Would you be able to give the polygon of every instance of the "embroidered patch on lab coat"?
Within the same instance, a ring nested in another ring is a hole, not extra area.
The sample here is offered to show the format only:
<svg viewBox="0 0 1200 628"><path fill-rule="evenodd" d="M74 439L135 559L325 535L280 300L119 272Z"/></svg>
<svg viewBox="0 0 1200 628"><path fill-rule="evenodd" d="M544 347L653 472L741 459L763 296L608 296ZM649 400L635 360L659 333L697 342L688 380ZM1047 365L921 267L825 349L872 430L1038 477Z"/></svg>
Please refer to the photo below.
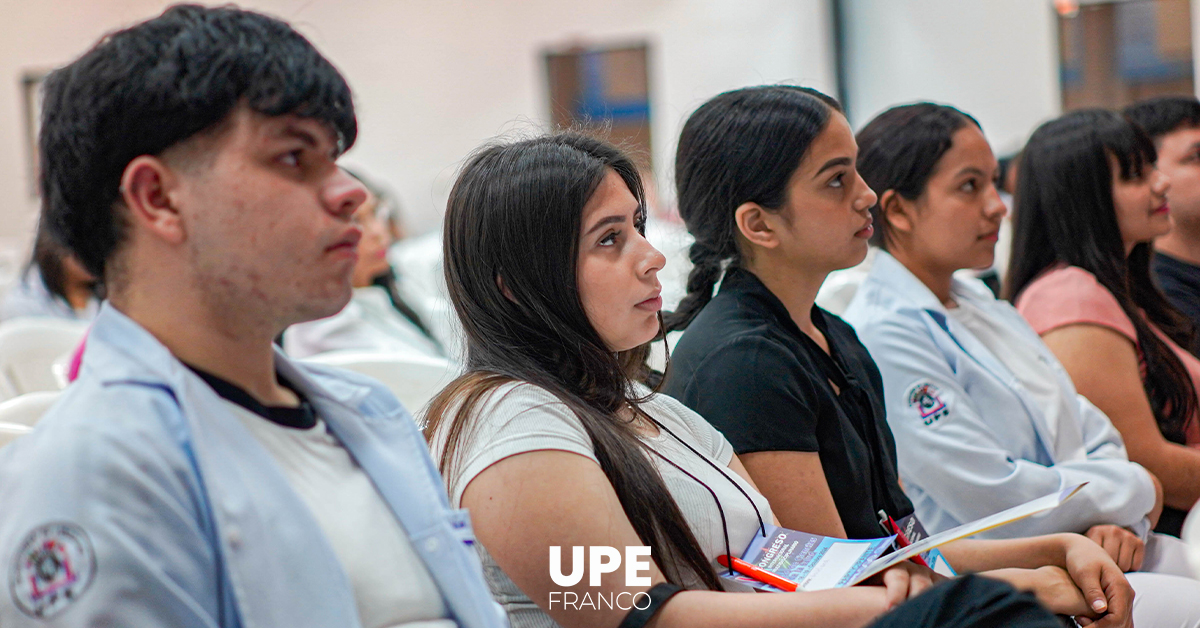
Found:
<svg viewBox="0 0 1200 628"><path fill-rule="evenodd" d="M907 394L908 405L917 410L925 425L929 426L948 414L948 408L942 397L941 391L931 383L927 382L919 382L910 388Z"/></svg>
<svg viewBox="0 0 1200 628"><path fill-rule="evenodd" d="M85 531L75 524L59 522L40 526L27 535L15 555L9 574L9 589L16 606L29 616L41 619L48 618L60 612L81 596L92 582L96 568L96 557L90 540Z"/></svg>

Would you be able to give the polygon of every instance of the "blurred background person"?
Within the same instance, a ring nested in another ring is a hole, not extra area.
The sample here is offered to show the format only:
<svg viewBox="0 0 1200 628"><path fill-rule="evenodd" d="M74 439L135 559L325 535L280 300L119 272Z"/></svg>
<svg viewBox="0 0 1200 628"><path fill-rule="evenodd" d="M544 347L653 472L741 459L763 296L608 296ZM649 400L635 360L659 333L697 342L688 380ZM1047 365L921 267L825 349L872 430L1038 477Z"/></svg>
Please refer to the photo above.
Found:
<svg viewBox="0 0 1200 628"><path fill-rule="evenodd" d="M283 348L291 357L301 358L336 350L373 351L445 357L441 344L434 338L424 320L402 295L398 285L397 271L389 263L387 254L397 234L404 234L393 197L378 185L355 173L347 171L361 181L369 191L368 199L353 213L352 220L362 228L363 235L358 245L358 258L352 278L353 295L348 305L335 316L290 326L283 335Z"/></svg>
<svg viewBox="0 0 1200 628"><path fill-rule="evenodd" d="M1173 227L1169 233L1155 239L1152 266L1154 278L1171 304L1189 318L1194 328L1200 325L1200 101L1190 96L1176 96L1145 100L1125 109L1125 114L1148 133L1153 140L1158 153L1157 168L1172 181L1168 196ZM1190 348L1195 354L1200 346L1194 339Z"/></svg>
<svg viewBox="0 0 1200 628"><path fill-rule="evenodd" d="M21 317L52 317L72 320L89 321L96 315L102 296L102 289L99 283L65 247L55 241L44 226L39 225L30 261L17 281L9 290L0 304L0 321Z"/></svg>

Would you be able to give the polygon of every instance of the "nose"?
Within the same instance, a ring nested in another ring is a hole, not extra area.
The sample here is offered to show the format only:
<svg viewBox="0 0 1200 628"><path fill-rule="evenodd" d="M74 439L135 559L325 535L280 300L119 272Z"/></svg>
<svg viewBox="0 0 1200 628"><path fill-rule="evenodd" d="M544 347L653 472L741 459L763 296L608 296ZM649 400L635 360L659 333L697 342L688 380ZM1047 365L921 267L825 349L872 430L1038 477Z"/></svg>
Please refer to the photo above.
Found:
<svg viewBox="0 0 1200 628"><path fill-rule="evenodd" d="M1155 185L1154 190L1158 195L1163 195L1165 196L1171 187L1170 177L1155 167L1154 173L1155 177L1154 182Z"/></svg>
<svg viewBox="0 0 1200 628"><path fill-rule="evenodd" d="M992 183L990 197L984 214L990 219L997 221L1001 220L1008 212L1008 208L1001 197L998 188Z"/></svg>
<svg viewBox="0 0 1200 628"><path fill-rule="evenodd" d="M665 256L645 239L644 236L639 236L645 249L641 258L639 270L639 275L644 276L653 276L665 266L666 262Z"/></svg>
<svg viewBox="0 0 1200 628"><path fill-rule="evenodd" d="M855 206L856 211L864 211L874 207L878 200L878 196L874 190L870 188L861 175L856 170L855 174L857 182L861 187L861 192L857 199Z"/></svg>
<svg viewBox="0 0 1200 628"><path fill-rule="evenodd" d="M322 192L322 199L328 212L340 218L347 219L368 199L368 192L361 182L340 168L333 168L333 174L327 182Z"/></svg>

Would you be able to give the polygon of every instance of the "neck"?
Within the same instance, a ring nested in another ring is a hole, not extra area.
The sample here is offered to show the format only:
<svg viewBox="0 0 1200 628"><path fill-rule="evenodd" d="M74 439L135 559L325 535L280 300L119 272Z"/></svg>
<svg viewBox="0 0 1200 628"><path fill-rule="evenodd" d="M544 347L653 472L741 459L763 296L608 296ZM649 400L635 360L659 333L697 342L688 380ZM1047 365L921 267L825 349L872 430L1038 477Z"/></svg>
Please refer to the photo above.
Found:
<svg viewBox="0 0 1200 628"><path fill-rule="evenodd" d="M112 305L147 330L179 360L228 381L241 388L264 405L292 405L295 400L294 394L279 384L276 377L273 341L278 332L273 326L230 315L246 311L244 307L222 307L207 303L200 296L201 292L189 286L182 290L165 288L186 282L160 282L152 278L138 283L137 289L122 289L109 296Z"/></svg>
<svg viewBox="0 0 1200 628"><path fill-rule="evenodd" d="M952 281L954 269L938 269L930 265L922 264L904 249L899 247L892 247L888 252L927 287L943 305L949 305L953 303L951 292Z"/></svg>
<svg viewBox="0 0 1200 628"><path fill-rule="evenodd" d="M825 341L823 336L812 322L812 309L815 303L816 296L828 273L821 271L799 272L782 260L745 260L742 267L751 272L782 302L792 319L801 331L823 346Z"/></svg>
<svg viewBox="0 0 1200 628"><path fill-rule="evenodd" d="M1172 257L1194 265L1200 265L1200 230L1189 230L1184 223L1178 223L1174 229L1166 235L1155 240L1154 247L1156 251L1163 252Z"/></svg>

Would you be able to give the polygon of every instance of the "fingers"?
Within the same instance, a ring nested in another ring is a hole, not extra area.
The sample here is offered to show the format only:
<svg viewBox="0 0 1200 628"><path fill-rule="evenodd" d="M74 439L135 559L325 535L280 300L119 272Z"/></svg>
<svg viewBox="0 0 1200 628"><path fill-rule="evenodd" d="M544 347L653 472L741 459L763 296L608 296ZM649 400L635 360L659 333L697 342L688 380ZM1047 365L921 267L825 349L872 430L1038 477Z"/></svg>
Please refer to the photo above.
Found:
<svg viewBox="0 0 1200 628"><path fill-rule="evenodd" d="M919 571L910 575L908 598L915 597L933 585L933 581L930 572L926 571Z"/></svg>
<svg viewBox="0 0 1200 628"><path fill-rule="evenodd" d="M1134 556L1137 550L1139 544L1131 541L1136 541L1136 539L1128 539L1120 544L1119 553L1120 558L1115 560L1119 568L1124 572L1133 571Z"/></svg>
<svg viewBox="0 0 1200 628"><path fill-rule="evenodd" d="M1131 567L1130 571L1140 571L1143 565L1145 556L1145 545L1143 542L1139 542L1135 547L1133 558L1131 562Z"/></svg>
<svg viewBox="0 0 1200 628"><path fill-rule="evenodd" d="M886 570L883 575L883 582L885 586L888 609L894 608L905 601L908 597L910 582L910 576L908 571L901 566Z"/></svg>
<svg viewBox="0 0 1200 628"><path fill-rule="evenodd" d="M1132 616L1132 609L1134 597L1134 591L1123 573L1112 573L1104 573L1102 578L1108 603L1108 613L1103 619L1110 622L1102 626L1110 625L1116 627L1127 628L1133 625Z"/></svg>

